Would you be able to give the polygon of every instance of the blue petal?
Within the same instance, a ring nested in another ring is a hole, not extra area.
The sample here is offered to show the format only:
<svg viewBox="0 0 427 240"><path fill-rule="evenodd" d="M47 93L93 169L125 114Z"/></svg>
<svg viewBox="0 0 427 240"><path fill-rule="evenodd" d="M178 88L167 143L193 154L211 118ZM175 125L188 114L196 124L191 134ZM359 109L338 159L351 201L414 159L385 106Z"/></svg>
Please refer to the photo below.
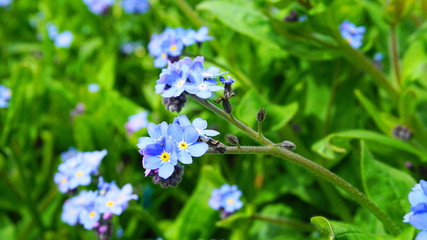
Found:
<svg viewBox="0 0 427 240"><path fill-rule="evenodd" d="M162 160L158 157L151 156L147 156L143 158L143 167L147 169L158 169L161 165Z"/></svg>
<svg viewBox="0 0 427 240"><path fill-rule="evenodd" d="M423 202L427 202L427 197L424 193L422 189L418 189L409 193L408 198L411 205L416 205Z"/></svg>
<svg viewBox="0 0 427 240"><path fill-rule="evenodd" d="M212 93L209 91L200 91L196 93L197 96L203 99L206 99L212 96Z"/></svg>
<svg viewBox="0 0 427 240"><path fill-rule="evenodd" d="M167 162L163 164L159 169L159 176L165 179L166 179L171 176L174 171L174 166L172 166L169 162L168 164Z"/></svg>
<svg viewBox="0 0 427 240"><path fill-rule="evenodd" d="M177 90L175 87L172 87L168 89L164 91L161 95L163 98L168 98L172 97L176 94Z"/></svg>
<svg viewBox="0 0 427 240"><path fill-rule="evenodd" d="M420 214L415 214L409 217L409 222L416 228L422 230L427 230L427 213L424 213Z"/></svg>
<svg viewBox="0 0 427 240"><path fill-rule="evenodd" d="M207 128L207 121L204 120L200 118L197 118L193 120L193 126L198 129L203 130Z"/></svg>
<svg viewBox="0 0 427 240"><path fill-rule="evenodd" d="M212 130L203 130L202 132L204 135L212 137L212 136L216 136L220 134L218 131Z"/></svg>
<svg viewBox="0 0 427 240"><path fill-rule="evenodd" d="M179 124L175 123L169 125L168 132L169 135L172 136L172 139L177 142L181 142L183 139L183 129Z"/></svg>
<svg viewBox="0 0 427 240"><path fill-rule="evenodd" d="M152 123L149 123L147 127L147 131L150 137L151 136L152 138L156 138L154 139L158 138L159 133L158 133L156 124Z"/></svg>
<svg viewBox="0 0 427 240"><path fill-rule="evenodd" d="M208 149L208 145L206 143L202 142L199 142L195 144L189 146L188 149L191 155L195 157L199 157L206 153L206 152Z"/></svg>
<svg viewBox="0 0 427 240"><path fill-rule="evenodd" d="M154 142L156 141L151 138L147 137L143 137L139 138L137 146L141 149L143 149L148 145L156 143Z"/></svg>
<svg viewBox="0 0 427 240"><path fill-rule="evenodd" d="M178 123L180 126L184 126L191 125L191 123L186 115L181 115L179 116L174 119L174 123Z"/></svg>
<svg viewBox="0 0 427 240"><path fill-rule="evenodd" d="M184 132L184 139L187 143L191 144L197 141L199 137L199 133L193 125L188 125L190 126L186 126L183 128Z"/></svg>
<svg viewBox="0 0 427 240"><path fill-rule="evenodd" d="M149 144L151 145L147 145L144 150L144 155L148 155L155 156L160 155L163 151L163 147L159 144Z"/></svg>
<svg viewBox="0 0 427 240"><path fill-rule="evenodd" d="M178 156L180 162L184 164L191 164L193 162L192 159L191 155L188 152L184 151L179 151Z"/></svg>
<svg viewBox="0 0 427 240"><path fill-rule="evenodd" d="M427 231L421 231L421 233L420 231L415 239L416 240L427 240Z"/></svg>

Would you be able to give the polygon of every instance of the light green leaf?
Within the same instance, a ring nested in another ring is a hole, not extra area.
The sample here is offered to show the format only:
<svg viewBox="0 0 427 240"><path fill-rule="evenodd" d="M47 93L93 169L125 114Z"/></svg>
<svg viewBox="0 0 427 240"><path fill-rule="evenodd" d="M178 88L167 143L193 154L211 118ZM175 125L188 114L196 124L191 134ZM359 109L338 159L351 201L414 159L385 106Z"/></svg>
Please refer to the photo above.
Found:
<svg viewBox="0 0 427 240"><path fill-rule="evenodd" d="M406 224L402 222L403 216L410 210L410 204L407 198L407 196L411 189L416 183L414 179L408 174L383 163L375 160L364 141L361 141L361 172L362 182L367 196L372 201L389 217L397 223L403 228Z"/></svg>

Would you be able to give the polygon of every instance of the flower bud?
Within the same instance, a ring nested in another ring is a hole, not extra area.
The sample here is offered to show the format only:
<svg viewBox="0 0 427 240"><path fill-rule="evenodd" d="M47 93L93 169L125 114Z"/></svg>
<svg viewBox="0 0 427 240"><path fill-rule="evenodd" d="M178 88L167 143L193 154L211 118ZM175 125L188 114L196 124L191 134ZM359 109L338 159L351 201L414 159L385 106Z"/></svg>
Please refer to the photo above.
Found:
<svg viewBox="0 0 427 240"><path fill-rule="evenodd" d="M225 112L230 114L232 111L232 107L229 101L227 100L229 99L223 99L223 107Z"/></svg>
<svg viewBox="0 0 427 240"><path fill-rule="evenodd" d="M264 108L262 108L262 110L261 108L257 114L257 121L260 122L264 121L266 116L266 112Z"/></svg>
<svg viewBox="0 0 427 240"><path fill-rule="evenodd" d="M227 141L232 145L234 146L238 146L239 144L239 142L238 138L230 134L227 134L226 137Z"/></svg>
<svg viewBox="0 0 427 240"><path fill-rule="evenodd" d="M408 141L411 138L412 134L410 130L406 127L405 126L397 125L393 130L392 134L393 134L394 137L400 139L404 141Z"/></svg>
<svg viewBox="0 0 427 240"><path fill-rule="evenodd" d="M292 142L288 141L284 141L281 143L281 147L282 147L288 150L293 151L296 147L296 145Z"/></svg>

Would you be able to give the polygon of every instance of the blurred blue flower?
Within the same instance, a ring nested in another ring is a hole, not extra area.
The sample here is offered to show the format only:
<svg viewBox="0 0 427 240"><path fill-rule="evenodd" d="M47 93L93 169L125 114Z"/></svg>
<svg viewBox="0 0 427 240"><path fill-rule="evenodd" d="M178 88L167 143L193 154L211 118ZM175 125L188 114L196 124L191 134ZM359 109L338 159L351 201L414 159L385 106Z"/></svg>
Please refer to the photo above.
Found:
<svg viewBox="0 0 427 240"><path fill-rule="evenodd" d="M12 95L12 93L10 89L2 85L0 85L0 108L5 108L9 106L9 101Z"/></svg>
<svg viewBox="0 0 427 240"><path fill-rule="evenodd" d="M87 6L91 12L98 15L105 14L110 8L114 3L114 0L83 0L83 1Z"/></svg>
<svg viewBox="0 0 427 240"><path fill-rule="evenodd" d="M58 172L54 176L54 182L58 185L58 189L63 193L67 192L76 188L81 185L89 185L91 181L91 174L97 173L100 164L102 160L107 154L107 150L88 152L79 152L74 149L70 149L61 155L63 161L59 164L58 168Z"/></svg>
<svg viewBox="0 0 427 240"><path fill-rule="evenodd" d="M62 221L69 224L70 225L76 225L77 223L81 223L81 221L79 221L80 215L81 213L84 209L89 210L93 209L96 197L97 197L98 193L97 191L81 191L78 195L66 200L63 206L63 210L61 216Z"/></svg>
<svg viewBox="0 0 427 240"><path fill-rule="evenodd" d="M73 36L72 32L68 31L65 31L61 33L59 33L57 26L56 26L52 23L47 23L46 26L49 38L54 41L55 46L61 48L68 48L71 44L73 40Z"/></svg>
<svg viewBox="0 0 427 240"><path fill-rule="evenodd" d="M363 38L365 31L366 30L364 26L358 27L346 20L340 25L340 31L342 36L350 45L352 47L356 49L360 47L361 47Z"/></svg>
<svg viewBox="0 0 427 240"><path fill-rule="evenodd" d="M139 130L148 126L148 122L147 117L148 117L148 113L147 111L143 111L136 114L132 115L128 118L128 121L125 125L127 131L129 135Z"/></svg>
<svg viewBox="0 0 427 240"><path fill-rule="evenodd" d="M378 52L374 54L373 59L373 60L377 62L381 62L383 59L383 54L380 52Z"/></svg>
<svg viewBox="0 0 427 240"><path fill-rule="evenodd" d="M174 59L180 56L185 46L189 46L193 44L210 40L214 39L212 37L207 35L208 31L207 27L201 27L197 32L192 29L174 28L176 29L166 28L163 33L159 34L153 34L148 47L151 56L155 57L155 66L159 68L166 66L168 60Z"/></svg>
<svg viewBox="0 0 427 240"><path fill-rule="evenodd" d="M130 14L134 13L138 13L141 14L147 12L149 8L149 2L146 0L123 0L122 2L122 6L125 12Z"/></svg>
<svg viewBox="0 0 427 240"><path fill-rule="evenodd" d="M99 91L100 89L100 88L99 84L93 83L92 83L88 85L88 89L89 91L94 93Z"/></svg>
<svg viewBox="0 0 427 240"><path fill-rule="evenodd" d="M142 47L141 43L139 42L123 42L125 43L121 44L120 49L122 53L128 55L132 54L135 50Z"/></svg>
<svg viewBox="0 0 427 240"><path fill-rule="evenodd" d="M0 0L0 7L5 7L9 6L12 2L12 0Z"/></svg>
<svg viewBox="0 0 427 240"><path fill-rule="evenodd" d="M418 185L417 183L412 189L408 196L409 201L411 204L411 212L405 215L403 222L409 223L416 228L422 231L417 235L416 240L422 240L426 239L427 235L427 181L421 179Z"/></svg>
<svg viewBox="0 0 427 240"><path fill-rule="evenodd" d="M223 184L220 189L214 189L211 194L211 198L209 200L209 206L214 209L217 210L221 210L227 213L232 213L237 210L241 208L243 204L240 200L241 192L237 187L236 185L231 186L227 184Z"/></svg>
<svg viewBox="0 0 427 240"><path fill-rule="evenodd" d="M175 151L174 145L170 137L164 137L160 143L151 144L146 146L143 150L143 164L144 168L152 170L158 170L159 176L165 179L171 176L174 171L174 166L177 165L177 155Z"/></svg>
<svg viewBox="0 0 427 240"><path fill-rule="evenodd" d="M107 191L104 195L100 195L96 200L96 204L97 208L100 213L111 213L116 215L120 215L127 207L130 200L135 200L139 197L131 192L133 191L131 184L127 184L120 190L115 184L111 184Z"/></svg>
<svg viewBox="0 0 427 240"><path fill-rule="evenodd" d="M90 230L97 226L98 222L99 221L101 217L99 212L94 208L93 208L89 210L87 209L83 209L80 211L79 218L80 223L84 226L85 229Z"/></svg>
<svg viewBox="0 0 427 240"><path fill-rule="evenodd" d="M183 127L178 124L174 123L170 125L169 124L168 133L171 136L176 148L178 156L179 161L184 164L192 164L192 156L196 157L200 157L208 150L208 146L206 143L197 141L199 137L199 133L193 125L188 125Z"/></svg>

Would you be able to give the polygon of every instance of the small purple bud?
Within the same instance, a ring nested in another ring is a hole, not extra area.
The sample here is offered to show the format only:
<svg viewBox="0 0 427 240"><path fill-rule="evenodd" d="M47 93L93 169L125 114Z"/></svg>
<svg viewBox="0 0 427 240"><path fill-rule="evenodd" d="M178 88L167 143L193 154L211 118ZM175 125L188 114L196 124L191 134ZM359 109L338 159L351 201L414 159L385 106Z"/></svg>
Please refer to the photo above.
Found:
<svg viewBox="0 0 427 240"><path fill-rule="evenodd" d="M99 227L98 232L98 233L103 234L107 232L108 230L108 226L104 225L103 225Z"/></svg>
<svg viewBox="0 0 427 240"><path fill-rule="evenodd" d="M104 220L108 220L112 218L113 214L109 212L105 213L104 212L103 218Z"/></svg>

